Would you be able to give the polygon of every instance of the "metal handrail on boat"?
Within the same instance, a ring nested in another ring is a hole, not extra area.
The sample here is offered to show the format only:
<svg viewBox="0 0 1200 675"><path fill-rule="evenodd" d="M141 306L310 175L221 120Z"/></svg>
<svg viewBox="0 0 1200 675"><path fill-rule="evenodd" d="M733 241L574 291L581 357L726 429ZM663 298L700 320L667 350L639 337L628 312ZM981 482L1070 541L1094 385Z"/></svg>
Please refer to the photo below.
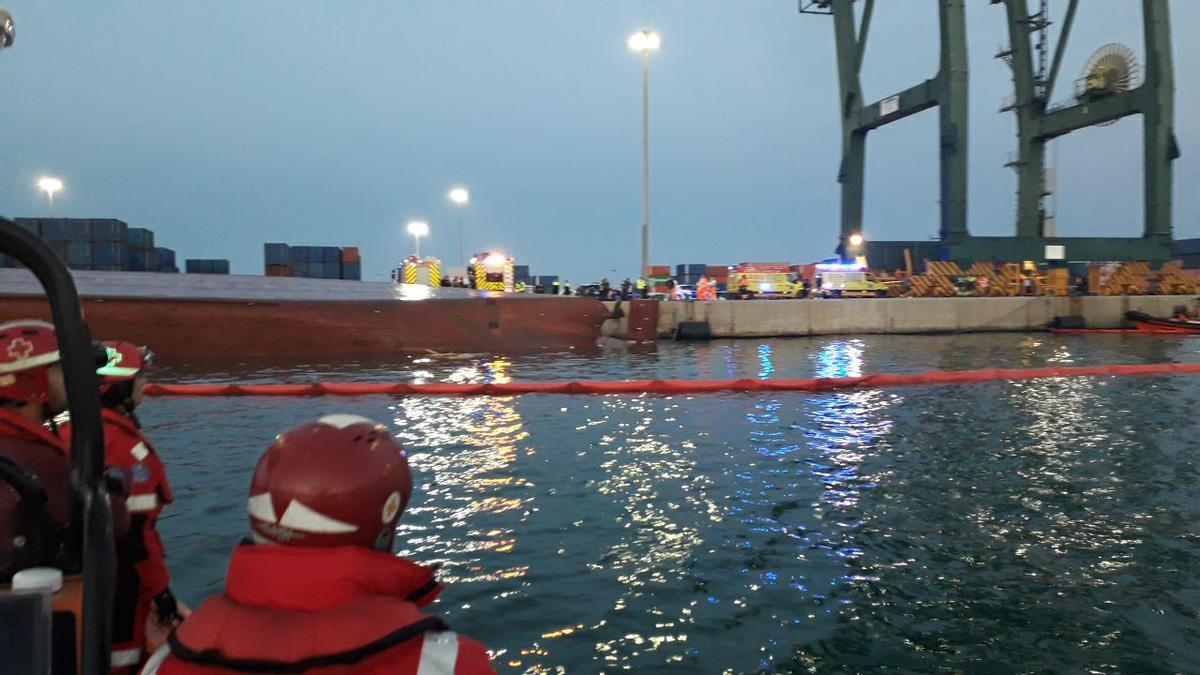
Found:
<svg viewBox="0 0 1200 675"><path fill-rule="evenodd" d="M6 218L0 217L0 252L10 255L32 272L46 291L57 336L73 432L71 436L71 479L77 505L72 524L72 541L82 541L82 550L77 551L84 581L80 662L82 673L100 675L109 671L113 565L113 519L104 478L103 430L90 331L84 319L75 283L66 265L42 239Z"/></svg>

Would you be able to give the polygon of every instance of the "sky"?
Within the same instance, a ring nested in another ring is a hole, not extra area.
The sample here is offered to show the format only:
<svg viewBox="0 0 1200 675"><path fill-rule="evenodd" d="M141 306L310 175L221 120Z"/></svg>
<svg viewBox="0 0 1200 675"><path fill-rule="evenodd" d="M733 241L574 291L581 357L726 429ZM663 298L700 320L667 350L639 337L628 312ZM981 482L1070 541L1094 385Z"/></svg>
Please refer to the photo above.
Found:
<svg viewBox="0 0 1200 675"><path fill-rule="evenodd" d="M176 0L171 2L6 0L17 26L17 43L0 56L0 212L10 216L45 216L50 207L34 183L44 172L63 178L67 188L54 199L53 216L114 217L156 231L157 243L185 258L227 258L236 273L261 274L264 242L361 247L365 279L384 279L395 262L413 251L404 223L424 218L432 229L421 250L453 265L458 257L458 215L462 216L467 253L504 250L538 274L557 274L575 283L636 274L641 254L641 63L625 44L629 34L645 27L661 32L662 46L650 64L651 264L809 261L831 256L838 232L840 137L832 19L798 14L796 0L353 0ZM969 227L977 235L1012 233L1016 176L1002 165L1015 149L1015 118L997 111L1011 91L1009 70L994 54L1007 41L1003 6L967 2L970 78ZM1063 136L1047 153L1059 163L1057 219L1060 235L1139 235L1142 227L1141 118ZM865 234L872 239L928 239L938 232L937 112L929 111L873 132L868 143ZM867 99L877 100L936 74L938 62L936 2L884 0L877 7L861 78ZM1177 136L1184 156L1175 163L1175 236L1200 236L1200 1L1171 1L1177 94ZM1088 0L1078 13L1055 98L1064 99L1091 52L1107 42L1124 42L1143 54L1139 1ZM446 196L453 185L468 186L473 200L460 214ZM1060 18L1067 2L1052 0L1051 13Z"/></svg>

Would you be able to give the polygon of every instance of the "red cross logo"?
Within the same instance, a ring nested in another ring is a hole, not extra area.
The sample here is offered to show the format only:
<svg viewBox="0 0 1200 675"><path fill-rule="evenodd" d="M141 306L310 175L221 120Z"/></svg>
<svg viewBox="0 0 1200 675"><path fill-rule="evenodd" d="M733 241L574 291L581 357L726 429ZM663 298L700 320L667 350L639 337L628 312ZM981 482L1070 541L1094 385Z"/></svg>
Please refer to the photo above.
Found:
<svg viewBox="0 0 1200 675"><path fill-rule="evenodd" d="M7 351L8 356L16 360L23 360L28 358L34 350L34 344L30 341L24 338L16 338L10 344Z"/></svg>

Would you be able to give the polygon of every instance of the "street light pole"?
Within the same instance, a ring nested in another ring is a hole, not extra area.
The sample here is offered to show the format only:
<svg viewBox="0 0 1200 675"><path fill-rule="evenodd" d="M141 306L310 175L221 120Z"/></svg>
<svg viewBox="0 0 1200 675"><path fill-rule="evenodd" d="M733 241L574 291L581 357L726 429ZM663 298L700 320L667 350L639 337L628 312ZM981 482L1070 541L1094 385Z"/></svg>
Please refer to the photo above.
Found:
<svg viewBox="0 0 1200 675"><path fill-rule="evenodd" d="M643 219L641 235L641 276L644 280L649 278L649 156L648 133L649 99L649 49L644 49L643 54L643 171Z"/></svg>
<svg viewBox="0 0 1200 675"><path fill-rule="evenodd" d="M643 30L632 35L628 40L628 45L631 50L641 52L643 57L643 137L642 149L643 169L641 252L641 278L649 278L649 142L648 138L649 98L649 58L650 52L658 49L660 45L660 36L654 32Z"/></svg>
<svg viewBox="0 0 1200 675"><path fill-rule="evenodd" d="M420 261L420 238L428 234L429 230L428 224L423 221L410 221L407 226L407 231L414 237L415 243L415 256Z"/></svg>
<svg viewBox="0 0 1200 675"><path fill-rule="evenodd" d="M464 251L463 218L463 210L469 202L470 196L468 190L464 187L459 186L451 189L448 196L456 205L458 212L459 248L459 260L465 270L467 263Z"/></svg>

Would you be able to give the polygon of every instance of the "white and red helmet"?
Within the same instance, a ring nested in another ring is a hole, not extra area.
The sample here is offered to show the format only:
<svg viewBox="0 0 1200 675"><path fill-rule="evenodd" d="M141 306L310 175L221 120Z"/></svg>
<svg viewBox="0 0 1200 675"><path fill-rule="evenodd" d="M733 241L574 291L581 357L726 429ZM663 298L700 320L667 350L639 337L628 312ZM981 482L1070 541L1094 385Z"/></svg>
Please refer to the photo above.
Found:
<svg viewBox="0 0 1200 675"><path fill-rule="evenodd" d="M0 399L23 403L36 402L46 403L50 401L49 368L60 361L57 337L53 325L44 321L29 319L23 319L0 324Z"/></svg>
<svg viewBox="0 0 1200 675"><path fill-rule="evenodd" d="M404 449L385 426L357 415L335 414L298 425L277 437L259 460L252 478L248 507L251 529L256 542L309 547L360 546L377 550L391 550L397 522L409 502L413 488L410 468Z"/></svg>
<svg viewBox="0 0 1200 675"><path fill-rule="evenodd" d="M104 351L105 364L97 369L97 374L101 377L100 391L103 392L122 382L131 381L144 372L152 363L154 355L149 348L122 341L105 341L100 344Z"/></svg>

